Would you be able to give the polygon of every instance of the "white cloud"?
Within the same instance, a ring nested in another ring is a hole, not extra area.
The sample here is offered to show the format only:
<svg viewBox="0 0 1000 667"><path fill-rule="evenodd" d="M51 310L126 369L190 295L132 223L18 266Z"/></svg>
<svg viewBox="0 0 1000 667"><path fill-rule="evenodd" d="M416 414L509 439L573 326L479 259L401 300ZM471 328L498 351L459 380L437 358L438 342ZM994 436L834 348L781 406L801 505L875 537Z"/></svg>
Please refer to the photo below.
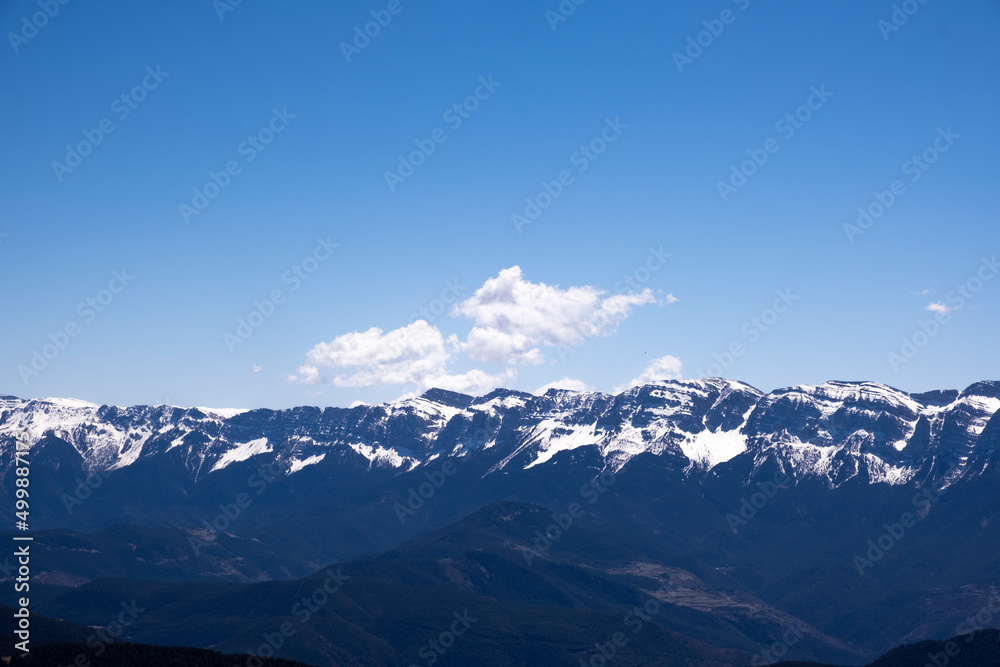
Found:
<svg viewBox="0 0 1000 667"><path fill-rule="evenodd" d="M539 346L577 346L587 337L606 336L615 332L619 323L630 315L633 308L655 302L653 292L648 288L636 293L617 294L605 297L605 292L589 286L562 288L524 280L520 267L514 266L500 272L498 276L490 279L468 299L454 306L450 314L471 318L476 323L460 349L473 360L492 363L540 364L545 360Z"/></svg>
<svg viewBox="0 0 1000 667"><path fill-rule="evenodd" d="M346 333L314 346L296 372L287 376L287 381L308 385L327 383L340 387L367 387L385 385L408 385L407 391L420 393L434 387L470 394L484 394L497 387L509 386L518 374L509 364L542 364L545 360L541 348L559 346L579 347L587 338L612 335L635 308L657 302L652 290L611 294L592 286L562 288L524 280L520 267L514 265L488 280L470 298L451 307L450 316L471 318L473 325L463 342L454 334L447 336L423 319L387 332L377 328ZM449 372L449 365L463 357L476 361L498 364L503 369L492 372L476 368L457 374ZM592 388L580 380L566 378L539 388L542 393L550 387L592 392ZM678 301L671 293L659 301L660 305Z"/></svg>
<svg viewBox="0 0 1000 667"><path fill-rule="evenodd" d="M536 395L542 395L550 389L559 389L572 391L585 392L593 391L592 387L582 380L569 378L563 378L563 379L551 382L538 388L532 392Z"/></svg>
<svg viewBox="0 0 1000 667"><path fill-rule="evenodd" d="M939 301L937 302L933 302L927 305L925 309L929 311L934 312L943 316L946 316L954 310L954 309L943 302Z"/></svg>
<svg viewBox="0 0 1000 667"><path fill-rule="evenodd" d="M299 367L297 371L298 375L292 374L287 375L286 378L288 382L307 384L317 384L321 379L319 369L314 366L304 365Z"/></svg>
<svg viewBox="0 0 1000 667"><path fill-rule="evenodd" d="M418 393L434 387L465 393L476 394L486 393L499 386L504 386L517 375L513 368L493 375L477 368L461 374L449 374L446 368L458 343L455 337L445 338L437 328L420 319L411 324L388 332L377 328L344 334L327 343L320 343L307 353L307 363L298 368L297 375L290 375L287 380L304 384L314 384L325 381L340 387L361 387L396 384L413 384ZM326 379L322 372L323 367L343 371Z"/></svg>
<svg viewBox="0 0 1000 667"><path fill-rule="evenodd" d="M254 373L258 373L262 371L262 367L258 365L253 365L252 368L252 372Z"/></svg>
<svg viewBox="0 0 1000 667"><path fill-rule="evenodd" d="M682 361L676 357L669 355L655 359L644 369L640 375L624 385L620 385L614 389L615 394L633 387L639 386L662 380L677 379L682 379Z"/></svg>
<svg viewBox="0 0 1000 667"><path fill-rule="evenodd" d="M406 326L386 333L375 327L363 332L352 332L339 336L329 343L319 343L307 353L306 364L299 368L298 375L289 376L290 381L312 384L321 381L320 368L349 369L354 373L334 375L328 382L340 387L363 387L386 384L400 384L419 383L428 376L445 375L445 367L450 355L446 345L454 346L454 341L446 341L439 330L422 319Z"/></svg>

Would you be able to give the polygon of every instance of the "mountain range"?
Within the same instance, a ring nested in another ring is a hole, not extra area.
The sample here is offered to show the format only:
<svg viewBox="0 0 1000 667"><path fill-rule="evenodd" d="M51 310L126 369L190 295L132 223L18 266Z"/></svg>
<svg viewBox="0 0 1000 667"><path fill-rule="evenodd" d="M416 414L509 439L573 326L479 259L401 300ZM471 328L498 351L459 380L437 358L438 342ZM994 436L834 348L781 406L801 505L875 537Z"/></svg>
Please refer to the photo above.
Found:
<svg viewBox="0 0 1000 667"><path fill-rule="evenodd" d="M608 648L619 630L631 641L616 649L616 664L653 664L680 655L690 665L762 664L795 659L861 665L902 644L960 635L968 618L995 607L981 627L997 626L1000 537L994 517L1000 500L1000 382L978 382L965 389L910 393L872 382L830 382L762 392L742 382L715 378L697 381L661 381L612 394L551 390L540 396L500 388L480 398L437 389L394 403L350 407L235 410L162 406L101 406L70 399L0 398L0 466L4 511L14 516L13 453L18 439L30 446L36 613L83 625L100 624L125 599L151 610L128 629L130 640L244 653L291 614L288 601L316 589L334 564L350 583L276 654L311 664L409 665L437 627L465 609L482 618L437 661L455 665L480 650L483 664L578 664Z"/></svg>

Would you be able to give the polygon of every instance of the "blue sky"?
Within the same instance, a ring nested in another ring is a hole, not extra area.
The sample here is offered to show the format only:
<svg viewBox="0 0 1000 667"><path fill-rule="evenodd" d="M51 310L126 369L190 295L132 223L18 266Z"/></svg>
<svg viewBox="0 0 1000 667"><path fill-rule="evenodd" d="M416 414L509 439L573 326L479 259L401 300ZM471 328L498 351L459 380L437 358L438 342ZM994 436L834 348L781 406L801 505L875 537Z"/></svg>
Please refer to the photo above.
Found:
<svg viewBox="0 0 1000 667"><path fill-rule="evenodd" d="M871 379L916 392L1000 377L996 332L1000 287L990 260L1000 249L1000 190L997 186L1000 3L993 1L823 4L721 0L680 7L656 2L575 4L538 0L506 5L472 0L264 4L55 3L16 1L0 4L0 153L1 392L25 397L70 396L101 403L275 407L387 401L435 384L477 392L495 383L531 391L552 383L610 391L650 377L725 375L764 389L836 379ZM857 227L859 207L880 214ZM411 173L399 163L423 148Z"/></svg>

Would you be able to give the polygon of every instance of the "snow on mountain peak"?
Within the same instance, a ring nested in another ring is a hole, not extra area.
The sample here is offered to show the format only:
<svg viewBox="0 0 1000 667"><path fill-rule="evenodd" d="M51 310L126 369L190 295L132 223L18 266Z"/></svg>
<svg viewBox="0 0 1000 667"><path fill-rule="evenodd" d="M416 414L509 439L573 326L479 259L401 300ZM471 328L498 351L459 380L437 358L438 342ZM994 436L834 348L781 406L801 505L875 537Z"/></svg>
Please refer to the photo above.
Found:
<svg viewBox="0 0 1000 667"><path fill-rule="evenodd" d="M229 408L220 408L198 407L196 409L207 415L215 416L224 419L228 419L250 411L249 409Z"/></svg>
<svg viewBox="0 0 1000 667"><path fill-rule="evenodd" d="M99 405L78 399L68 398L40 398L35 400L42 403L48 403L62 408L79 409L99 409Z"/></svg>
<svg viewBox="0 0 1000 667"><path fill-rule="evenodd" d="M615 470L640 454L672 456L691 475L725 465L756 471L770 461L798 476L818 476L834 486L863 473L871 483L902 483L913 479L917 470L933 472L938 460L954 460L960 473L965 462L974 461L977 471L989 468L985 459L973 456L977 442L1000 407L1000 383L979 382L962 392L951 390L910 394L879 383L831 381L818 385L799 385L764 394L746 383L720 378L666 380L634 387L616 395L594 392L552 390L541 396L501 388L479 398L440 389L383 405L320 409L312 407L250 411L234 409L99 406L74 399L21 399L0 396L0 456L9 455L9 445L23 432L34 445L49 435L69 443L83 458L86 469L119 469L173 451L196 476L207 461L209 474L256 457L275 462L289 474L330 459L332 449L351 450L368 462L368 467L408 470L442 457L490 456L489 472L554 464L564 452L588 448Z"/></svg>

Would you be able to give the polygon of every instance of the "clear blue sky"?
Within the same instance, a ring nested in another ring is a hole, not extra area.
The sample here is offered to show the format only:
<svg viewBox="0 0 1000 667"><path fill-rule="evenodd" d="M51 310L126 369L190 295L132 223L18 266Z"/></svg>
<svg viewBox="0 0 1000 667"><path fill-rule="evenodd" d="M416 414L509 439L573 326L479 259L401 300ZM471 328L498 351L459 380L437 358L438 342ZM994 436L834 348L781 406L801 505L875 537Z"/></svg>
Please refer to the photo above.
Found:
<svg viewBox="0 0 1000 667"><path fill-rule="evenodd" d="M964 303L948 293L980 272L982 257L1000 253L1000 125L1000 1L926 2L895 31L892 2L810 3L751 0L678 3L586 1L562 22L557 0L498 3L477 0L265 3L248 0L224 13L220 3L65 3L51 19L40 14L37 1L0 3L0 197L0 309L0 392L26 397L69 396L101 403L274 407L388 401L444 378L452 386L498 383L531 391L555 381L609 391L642 376L722 374L765 389L834 379L872 379L917 392L1000 377L997 333L1000 280L988 280ZM851 243L844 229L898 179L899 196ZM249 337L234 345L238 323L277 288L284 299ZM563 192L520 234L512 221L544 188ZM385 177L420 141L435 150L403 182ZM719 191L750 150L768 160L734 192ZM317 237L340 246L303 281L286 273L315 252L326 259ZM211 179L230 182L196 216L181 211ZM374 13L388 23L360 50L343 52ZM70 172L66 147L91 142L102 125L114 127ZM788 288L797 299L775 318L766 309ZM612 140L601 155L576 152L603 135ZM917 333L917 353L903 363L890 362ZM918 324L947 314L947 322L925 339ZM677 60L704 31L700 56ZM461 306L450 314L435 302L443 293ZM922 168L909 161L927 150L937 161ZM436 309L427 324L413 324L419 308ZM478 92L471 111L445 113ZM741 355L711 367L735 343ZM111 298L99 313L85 301ZM775 124L796 111L805 122ZM127 286L111 281L124 267ZM651 260L650 247L671 255Z"/></svg>

